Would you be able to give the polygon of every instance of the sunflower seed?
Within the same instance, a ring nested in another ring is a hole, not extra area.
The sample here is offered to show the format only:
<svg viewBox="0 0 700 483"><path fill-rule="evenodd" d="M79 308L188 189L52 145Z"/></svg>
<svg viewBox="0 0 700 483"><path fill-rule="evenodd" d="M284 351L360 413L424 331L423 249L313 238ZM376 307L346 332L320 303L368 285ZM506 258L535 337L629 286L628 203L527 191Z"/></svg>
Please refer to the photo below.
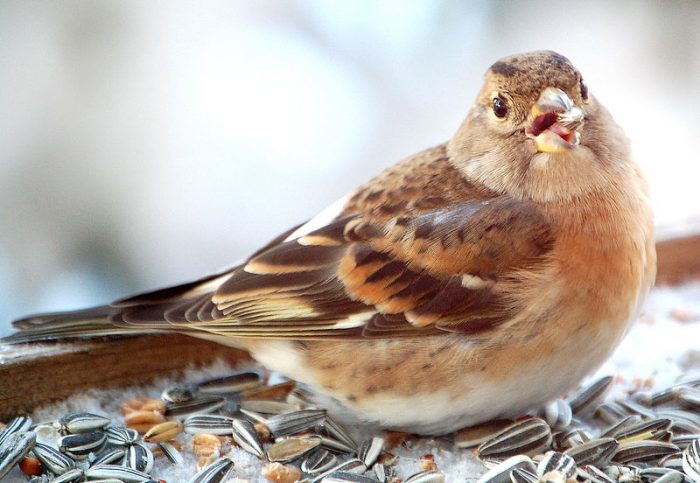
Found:
<svg viewBox="0 0 700 483"><path fill-rule="evenodd" d="M323 478L320 483L376 483L376 480L372 479L372 478L348 472L335 472Z"/></svg>
<svg viewBox="0 0 700 483"><path fill-rule="evenodd" d="M370 469L376 461L384 448L385 442L384 438L378 437L373 437L373 438L364 442L360 447L358 454L358 458Z"/></svg>
<svg viewBox="0 0 700 483"><path fill-rule="evenodd" d="M56 478L50 480L50 483L66 483L73 482L77 481L85 475L81 469L71 469Z"/></svg>
<svg viewBox="0 0 700 483"><path fill-rule="evenodd" d="M265 424L267 423L267 419L263 414L251 411L244 409L239 409L240 413L247 417L250 420L256 423L261 423Z"/></svg>
<svg viewBox="0 0 700 483"><path fill-rule="evenodd" d="M643 421L628 427L623 428L613 433L612 436L618 440L622 445L622 440L630 439L634 439L642 435L650 433L657 430L667 430L671 427L672 421L666 418L659 418L655 419Z"/></svg>
<svg viewBox="0 0 700 483"><path fill-rule="evenodd" d="M317 483L322 481L325 477L337 472L345 472L357 474L361 474L365 472L367 468L361 460L357 459L350 459L313 478L310 483Z"/></svg>
<svg viewBox="0 0 700 483"><path fill-rule="evenodd" d="M297 387L290 391L285 400L290 403L297 404L306 409L313 409L316 407L312 393L300 387Z"/></svg>
<svg viewBox="0 0 700 483"><path fill-rule="evenodd" d="M325 418L326 413L325 410L302 410L273 416L267 419L266 424L274 436L281 436L290 435L301 432L314 427L322 422Z"/></svg>
<svg viewBox="0 0 700 483"><path fill-rule="evenodd" d="M700 434L682 434L680 435L674 435L671 442L676 445L683 449L690 445L695 440L700 438Z"/></svg>
<svg viewBox="0 0 700 483"><path fill-rule="evenodd" d="M559 471L563 473L567 479L572 477L576 471L576 462L571 456L558 452L552 451L548 451L540 461L537 468L537 473L540 477L552 471Z"/></svg>
<svg viewBox="0 0 700 483"><path fill-rule="evenodd" d="M665 474L654 480L653 479L654 483L693 483L693 481L682 473L677 471L670 471Z"/></svg>
<svg viewBox="0 0 700 483"><path fill-rule="evenodd" d="M545 406L543 413L544 418L552 428L562 428L570 425L572 418L572 411L571 407L567 401L560 399L552 402Z"/></svg>
<svg viewBox="0 0 700 483"><path fill-rule="evenodd" d="M533 418L515 423L504 430L491 439L483 443L478 447L477 451L479 459L488 458L503 458L519 454L524 454L529 455L536 454L551 444L552 440L551 429L544 420L537 418Z"/></svg>
<svg viewBox="0 0 700 483"><path fill-rule="evenodd" d="M161 395L161 399L167 403L181 403L188 402L192 400L196 397L196 388L192 386L174 386L176 387L169 388L163 391Z"/></svg>
<svg viewBox="0 0 700 483"><path fill-rule="evenodd" d="M478 479L477 483L507 483L511 482L510 473L517 469L524 469L531 473L536 473L536 468L533 462L528 456L522 455L518 455L509 458L490 469Z"/></svg>
<svg viewBox="0 0 700 483"><path fill-rule="evenodd" d="M0 449L0 480L31 451L35 444L36 440L36 433L29 431L17 431L10 434L5 440Z"/></svg>
<svg viewBox="0 0 700 483"><path fill-rule="evenodd" d="M686 407L690 409L700 409L700 389L692 387L686 386L674 390L674 395L681 404Z"/></svg>
<svg viewBox="0 0 700 483"><path fill-rule="evenodd" d="M561 451L575 447L592 440L593 438L592 434L583 428L572 428L574 429L567 430L557 434L554 439L556 448Z"/></svg>
<svg viewBox="0 0 700 483"><path fill-rule="evenodd" d="M62 453L50 446L40 443L36 443L32 450L34 454L48 470L57 475L61 475L74 467L74 462Z"/></svg>
<svg viewBox="0 0 700 483"><path fill-rule="evenodd" d="M581 389L577 394L570 399L569 403L573 413L579 415L586 416L592 414L594 410L604 399L612 386L613 380L613 376L606 376Z"/></svg>
<svg viewBox="0 0 700 483"><path fill-rule="evenodd" d="M668 456L661 459L658 464L661 468L662 467L679 471L684 471L683 466L683 459L682 454L674 454L669 456Z"/></svg>
<svg viewBox="0 0 700 483"><path fill-rule="evenodd" d="M642 417L637 414L633 414L621 419L615 423L609 426L601 432L600 437L613 437L613 435L618 433L628 428L638 424L642 421Z"/></svg>
<svg viewBox="0 0 700 483"><path fill-rule="evenodd" d="M96 430L102 430L111 423L111 419L99 415L88 413L73 413L62 416L58 421L57 424L62 433L78 434L92 432Z"/></svg>
<svg viewBox="0 0 700 483"><path fill-rule="evenodd" d="M539 478L537 475L526 470L521 468L515 468L510 474L510 478L512 483L534 483L538 482Z"/></svg>
<svg viewBox="0 0 700 483"><path fill-rule="evenodd" d="M96 455L90 459L90 466L110 464L123 460L126 453L126 448L122 447L107 449Z"/></svg>
<svg viewBox="0 0 700 483"><path fill-rule="evenodd" d="M301 470L305 473L312 475L326 471L332 468L337 464L337 457L327 450L320 448L309 454L304 460L301 465Z"/></svg>
<svg viewBox="0 0 700 483"><path fill-rule="evenodd" d="M135 470L150 474L153 468L154 459L153 454L150 449L138 443L137 443L130 446L126 452L123 463L123 465Z"/></svg>
<svg viewBox="0 0 700 483"><path fill-rule="evenodd" d="M605 466L611 459L618 446L617 441L613 438L599 438L601 439L592 440L565 451L564 453L570 456L576 461L577 465L586 465Z"/></svg>
<svg viewBox="0 0 700 483"><path fill-rule="evenodd" d="M191 478L188 483L218 483L224 481L232 471L234 464L232 460L228 458L220 458L220 459L205 467Z"/></svg>
<svg viewBox="0 0 700 483"><path fill-rule="evenodd" d="M409 476L403 483L445 483L445 476L442 472L435 470L431 470L429 471L425 471Z"/></svg>
<svg viewBox="0 0 700 483"><path fill-rule="evenodd" d="M492 438L514 423L509 420L495 420L489 422L461 429L454 434L454 442L457 448L468 448L477 446Z"/></svg>
<svg viewBox="0 0 700 483"><path fill-rule="evenodd" d="M288 463L304 455L318 447L321 443L321 436L310 436L308 437L291 437L275 443L267 450L267 456L270 462L277 462Z"/></svg>
<svg viewBox="0 0 700 483"><path fill-rule="evenodd" d="M118 446L127 446L138 441L139 436L137 431L133 429L120 426L111 426L106 429L105 433L107 437L107 443Z"/></svg>
<svg viewBox="0 0 700 483"><path fill-rule="evenodd" d="M58 439L59 450L74 459L81 459L85 458L91 453L98 452L105 444L107 440L107 434L100 431L94 431L94 432L63 436Z"/></svg>
<svg viewBox="0 0 700 483"><path fill-rule="evenodd" d="M254 372L242 372L228 376L209 380L200 383L196 385L196 389L201 393L208 394L218 394L235 393L261 385L262 381L260 375Z"/></svg>
<svg viewBox="0 0 700 483"><path fill-rule="evenodd" d="M176 403L166 403L165 415L170 418L183 417L196 414L206 414L214 412L223 406L225 402L225 398L218 396L204 396L188 401Z"/></svg>
<svg viewBox="0 0 700 483"><path fill-rule="evenodd" d="M0 448L6 440L13 434L18 432L27 431L30 427L32 423L31 418L23 416L13 418L7 425L0 433Z"/></svg>
<svg viewBox="0 0 700 483"><path fill-rule="evenodd" d="M602 421L607 424L613 424L624 418L628 415L627 411L620 405L616 402L607 402L598 406L594 413L594 417Z"/></svg>
<svg viewBox="0 0 700 483"><path fill-rule="evenodd" d="M343 442L342 442L330 437L322 436L321 445L325 448L338 452L350 454L356 453L356 449L347 445Z"/></svg>
<svg viewBox="0 0 700 483"><path fill-rule="evenodd" d="M615 401L625 410L631 414L636 414L648 419L652 419L656 418L655 412L640 404L630 399L625 400L621 400Z"/></svg>
<svg viewBox="0 0 700 483"><path fill-rule="evenodd" d="M85 470L85 476L88 480L111 479L115 479L120 480L126 483L143 483L151 480L150 476L143 472L122 466L116 465L96 465Z"/></svg>
<svg viewBox="0 0 700 483"><path fill-rule="evenodd" d="M586 465L582 467L581 466L577 467L577 476L581 479L585 481L589 481L592 483L615 483L616 480L609 477L605 472L598 468L592 465Z"/></svg>
<svg viewBox="0 0 700 483"><path fill-rule="evenodd" d="M144 434L143 439L145 442L154 443L161 443L172 439L178 435L183 431L183 424L178 421L166 421L152 427ZM230 434L230 430L229 432L226 434Z"/></svg>
<svg viewBox="0 0 700 483"><path fill-rule="evenodd" d="M232 426L233 418L226 416L208 414L206 415L199 415L189 416L184 422L184 431L189 434L194 434L205 433L219 435L228 435L232 434Z"/></svg>
<svg viewBox="0 0 700 483"><path fill-rule="evenodd" d="M357 451L357 445L355 441L351 438L343 428L330 417L326 416L321 425L321 429L327 434L336 440L342 443L351 448L351 452Z"/></svg>
<svg viewBox="0 0 700 483"><path fill-rule="evenodd" d="M264 451L259 437L252 423L246 420L238 419L234 419L232 423L232 436L235 442L244 450L258 457L262 458L264 454Z"/></svg>
<svg viewBox="0 0 700 483"><path fill-rule="evenodd" d="M280 401L266 400L244 400L240 402L240 408L249 411L265 414L281 414L300 410L301 406L299 405Z"/></svg>
<svg viewBox="0 0 700 483"><path fill-rule="evenodd" d="M672 475L666 481L669 483L693 483L691 479L682 473L682 472L666 468L658 467L652 467L640 470L637 475L642 482L649 483L655 482L668 475Z"/></svg>
<svg viewBox="0 0 700 483"><path fill-rule="evenodd" d="M695 481L700 481L700 440L696 440L683 450L682 457L682 466L685 473Z"/></svg>
<svg viewBox="0 0 700 483"><path fill-rule="evenodd" d="M166 457L170 462L176 465L181 465L185 462L180 452L176 447L171 444L167 442L162 442L157 444L158 446Z"/></svg>
<svg viewBox="0 0 700 483"><path fill-rule="evenodd" d="M643 440L639 441L635 441L623 444L620 444L613 456L613 460L619 463L640 462L644 462L657 461L666 456L679 452L681 450L676 445L659 441L654 441Z"/></svg>

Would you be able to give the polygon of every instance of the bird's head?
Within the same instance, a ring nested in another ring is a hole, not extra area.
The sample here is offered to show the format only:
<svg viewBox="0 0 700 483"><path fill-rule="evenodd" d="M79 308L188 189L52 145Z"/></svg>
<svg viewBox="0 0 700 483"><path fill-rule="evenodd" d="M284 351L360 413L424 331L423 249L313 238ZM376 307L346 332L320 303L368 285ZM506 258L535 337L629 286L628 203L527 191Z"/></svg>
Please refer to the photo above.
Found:
<svg viewBox="0 0 700 483"><path fill-rule="evenodd" d="M502 58L487 70L484 84L467 118L450 142L449 148L453 161L469 177L497 191L540 201L552 201L567 199L595 188L598 184L606 181L606 166L628 156L627 142L625 136L606 111L588 91L588 87L580 73L566 57L551 51L539 51Z"/></svg>

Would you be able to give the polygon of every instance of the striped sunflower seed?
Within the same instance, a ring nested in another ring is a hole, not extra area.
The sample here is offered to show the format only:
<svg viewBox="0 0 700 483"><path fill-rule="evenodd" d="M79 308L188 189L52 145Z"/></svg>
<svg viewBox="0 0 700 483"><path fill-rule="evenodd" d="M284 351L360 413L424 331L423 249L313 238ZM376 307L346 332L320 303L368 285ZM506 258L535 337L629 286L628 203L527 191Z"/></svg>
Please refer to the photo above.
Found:
<svg viewBox="0 0 700 483"><path fill-rule="evenodd" d="M646 480L648 481L652 481L655 483L693 483L693 481L681 472L675 471L671 471L654 480Z"/></svg>
<svg viewBox="0 0 700 483"><path fill-rule="evenodd" d="M650 462L657 461L666 456L679 452L681 448L671 443L667 443L660 441L641 440L639 441L633 441L628 443L620 444L613 456L614 461L624 464L632 462Z"/></svg>
<svg viewBox="0 0 700 483"><path fill-rule="evenodd" d="M138 443L129 446L124 457L123 465L135 470L150 474L153 468L154 460L154 456L150 449L143 445Z"/></svg>
<svg viewBox="0 0 700 483"><path fill-rule="evenodd" d="M90 413L72 413L70 414L66 414L57 421L57 426L62 433L77 434L92 432L98 430L102 430L111 424L111 419L98 415Z"/></svg>
<svg viewBox="0 0 700 483"><path fill-rule="evenodd" d="M620 400L616 401L620 406L630 414L636 414L648 419L653 419L657 417L654 411L630 399L625 400Z"/></svg>
<svg viewBox="0 0 700 483"><path fill-rule="evenodd" d="M240 372L229 376L213 379L198 383L196 386L197 391L206 394L223 394L240 392L244 390L260 386L262 382L260 375L254 372Z"/></svg>
<svg viewBox="0 0 700 483"><path fill-rule="evenodd" d="M629 415L625 408L618 403L612 401L610 402L606 402L598 406L595 410L594 417L600 420L606 424L613 424Z"/></svg>
<svg viewBox="0 0 700 483"><path fill-rule="evenodd" d="M59 450L74 459L82 459L87 458L89 454L99 452L107 442L107 434L101 431L93 431L93 432L78 434L72 434L60 437L58 441Z"/></svg>
<svg viewBox="0 0 700 483"><path fill-rule="evenodd" d="M700 416L689 411L680 409L666 409L657 411L657 416L661 418L667 418L673 421L670 430L676 434L680 433L689 434L700 433Z"/></svg>
<svg viewBox="0 0 700 483"><path fill-rule="evenodd" d="M690 409L696 410L700 408L700 389L693 387L689 386L685 386L674 390L674 395L679 402L684 406Z"/></svg>
<svg viewBox="0 0 700 483"><path fill-rule="evenodd" d="M613 433L612 435L621 445L624 440L649 439L652 432L659 430L668 430L672 424L672 420L665 418L659 418L655 419L642 421L629 427L623 428Z"/></svg>
<svg viewBox="0 0 700 483"><path fill-rule="evenodd" d="M531 455L539 453L543 449L549 447L552 441L552 436L550 427L545 421L539 418L532 418L515 423L510 426L489 440L483 443L478 447L477 452L479 458L500 459L519 454Z"/></svg>
<svg viewBox="0 0 700 483"><path fill-rule="evenodd" d="M373 438L364 442L360 447L358 453L358 457L369 469L375 463L383 450L385 445L385 441L384 438L378 437L373 437Z"/></svg>
<svg viewBox="0 0 700 483"><path fill-rule="evenodd" d="M127 446L138 441L139 436L137 431L133 429L120 426L111 426L106 429L105 433L107 437L107 442L112 445L119 446Z"/></svg>
<svg viewBox="0 0 700 483"><path fill-rule="evenodd" d="M592 434L588 431L582 428L573 428L557 434L554 438L554 442L556 449L563 451L575 447L592 440L593 438Z"/></svg>
<svg viewBox="0 0 700 483"><path fill-rule="evenodd" d="M216 411L224 405L225 399L219 396L202 396L189 401L174 403L166 403L165 414L168 418L173 418L184 417L196 414L208 414Z"/></svg>
<svg viewBox="0 0 700 483"><path fill-rule="evenodd" d="M575 460L569 455L563 453L552 451L545 453L545 454L538 464L537 469L537 474L541 477L546 474L553 471L560 471L565 475L565 479L571 478L576 472L576 468L577 466Z"/></svg>
<svg viewBox="0 0 700 483"><path fill-rule="evenodd" d="M616 483L616 481L609 476L602 470L592 465L585 465L577 467L577 475L579 479L593 483Z"/></svg>
<svg viewBox="0 0 700 483"><path fill-rule="evenodd" d="M240 401L240 408L249 411L265 414L272 414L276 415L301 410L301 405L281 401L254 399L249 399Z"/></svg>
<svg viewBox="0 0 700 483"><path fill-rule="evenodd" d="M85 477L89 480L112 479L120 480L126 483L142 483L150 481L151 479L149 475L143 472L119 465L96 465L85 470Z"/></svg>
<svg viewBox="0 0 700 483"><path fill-rule="evenodd" d="M50 446L40 443L36 443L31 451L48 470L57 475L61 475L67 471L74 468L75 465L73 460L69 458L59 451Z"/></svg>
<svg viewBox="0 0 700 483"><path fill-rule="evenodd" d="M523 469L534 474L536 473L536 468L532 460L527 455L516 455L504 461L490 469L478 479L477 483L509 483L511 480L511 473L517 469Z"/></svg>
<svg viewBox="0 0 700 483"><path fill-rule="evenodd" d="M600 437L614 437L614 435L641 422L642 418L638 414L634 414L625 417L614 423L606 428L600 433Z"/></svg>
<svg viewBox="0 0 700 483"><path fill-rule="evenodd" d="M682 467L684 472L696 482L700 481L700 440L695 440L683 450L682 457Z"/></svg>
<svg viewBox="0 0 700 483"><path fill-rule="evenodd" d="M534 483L538 482L539 478L537 475L526 470L521 468L515 468L510 474L510 478L512 483Z"/></svg>
<svg viewBox="0 0 700 483"><path fill-rule="evenodd" d="M143 439L145 442L152 443L160 443L168 441L174 438L183 431L183 424L178 421L167 421L156 425L151 428L144 434Z"/></svg>
<svg viewBox="0 0 700 483"><path fill-rule="evenodd" d="M181 465L185 462L179 450L171 444L167 442L162 442L157 444L158 446L166 457L172 464L177 465Z"/></svg>
<svg viewBox="0 0 700 483"><path fill-rule="evenodd" d="M543 411L543 417L550 426L552 428L563 428L569 426L572 420L572 411L571 407L567 401L559 399L546 405Z"/></svg>
<svg viewBox="0 0 700 483"><path fill-rule="evenodd" d="M613 455L618 447L617 441L613 438L601 438L592 440L567 450L564 453L570 456L576 461L577 465L587 465L604 466L611 461Z"/></svg>
<svg viewBox="0 0 700 483"><path fill-rule="evenodd" d="M671 442L676 445L683 449L684 449L694 442L693 441L700 438L700 434L680 434L678 435L674 435Z"/></svg>
<svg viewBox="0 0 700 483"><path fill-rule="evenodd" d="M104 450L96 455L90 459L90 466L110 464L123 460L127 450L123 447L118 447L116 448L109 448Z"/></svg>
<svg viewBox="0 0 700 483"><path fill-rule="evenodd" d="M301 469L305 474L313 475L327 471L332 468L337 464L337 457L326 449L319 448L308 455L301 464Z"/></svg>
<svg viewBox="0 0 700 483"><path fill-rule="evenodd" d="M663 458L657 463L661 467L671 469L678 471L684 471L683 464L683 454L674 454Z"/></svg>
<svg viewBox="0 0 700 483"><path fill-rule="evenodd" d="M50 480L50 483L70 483L75 482L81 480L84 476L84 472L80 469L71 469L56 478Z"/></svg>
<svg viewBox="0 0 700 483"><path fill-rule="evenodd" d="M583 388L570 399L569 403L573 413L577 415L586 416L592 414L596 407L604 401L613 383L613 376L607 376L597 380Z"/></svg>
<svg viewBox="0 0 700 483"><path fill-rule="evenodd" d="M12 468L16 465L32 450L36 442L36 433L29 431L15 431L8 436L0 447L0 481L12 470Z"/></svg>
<svg viewBox="0 0 700 483"><path fill-rule="evenodd" d="M6 440L13 434L19 432L28 431L32 423L31 418L23 416L13 418L1 432L0 430L0 448Z"/></svg>
<svg viewBox="0 0 700 483"><path fill-rule="evenodd" d="M361 460L357 459L350 459L313 478L310 483L317 483L322 482L325 477L337 472L344 472L357 474L361 474L365 472L367 468Z"/></svg>
<svg viewBox="0 0 700 483"><path fill-rule="evenodd" d="M253 424L246 420L238 419L234 419L232 423L232 436L235 442L244 450L260 458L265 454L263 448L262 444Z"/></svg>
<svg viewBox="0 0 700 483"><path fill-rule="evenodd" d="M373 467L374 472L377 479L380 483L385 483L389 481L396 476L393 466L382 464L384 463L376 463Z"/></svg>
<svg viewBox="0 0 700 483"><path fill-rule="evenodd" d="M408 477L403 483L445 483L445 474L437 470L430 470L417 473Z"/></svg>
<svg viewBox="0 0 700 483"><path fill-rule="evenodd" d="M349 446L343 442L335 439L331 437L322 436L321 444L323 447L337 452L351 454L355 453L357 450L354 448Z"/></svg>
<svg viewBox="0 0 700 483"><path fill-rule="evenodd" d="M376 483L376 480L372 479L372 478L348 472L334 472L324 478L320 483Z"/></svg>
<svg viewBox="0 0 700 483"><path fill-rule="evenodd" d="M344 443L348 447L352 449L348 452L353 452L357 450L357 444L347 433L344 428L337 423L331 418L326 415L326 416L321 425L321 430L328 435L337 441Z"/></svg>
<svg viewBox="0 0 700 483"><path fill-rule="evenodd" d="M642 482L647 483L657 482L662 478L668 475L673 475L666 480L669 483L675 482L676 483L693 483L691 479L679 471L661 467L652 467L639 470L637 475Z"/></svg>
<svg viewBox="0 0 700 483"><path fill-rule="evenodd" d="M267 450L267 457L270 462L275 462L288 463L299 458L320 446L321 440L321 436L311 436L307 437L291 437L275 443Z"/></svg>
<svg viewBox="0 0 700 483"><path fill-rule="evenodd" d="M457 448L470 448L481 444L497 435L509 426L514 422L510 420L495 420L481 424L461 429L454 434L454 442Z"/></svg>
<svg viewBox="0 0 700 483"><path fill-rule="evenodd" d="M325 418L326 414L325 410L302 410L273 416L267 419L266 424L274 436L282 436L295 434L311 428L323 422Z"/></svg>
<svg viewBox="0 0 700 483"><path fill-rule="evenodd" d="M267 418L263 414L252 411L251 411L244 409L239 409L240 413L247 417L250 420L256 423L260 423L265 424L267 423Z"/></svg>
<svg viewBox="0 0 700 483"><path fill-rule="evenodd" d="M184 431L189 434L194 434L205 433L219 435L231 435L233 418L227 416L210 414L206 414L204 415L199 415L189 416L184 422Z"/></svg>

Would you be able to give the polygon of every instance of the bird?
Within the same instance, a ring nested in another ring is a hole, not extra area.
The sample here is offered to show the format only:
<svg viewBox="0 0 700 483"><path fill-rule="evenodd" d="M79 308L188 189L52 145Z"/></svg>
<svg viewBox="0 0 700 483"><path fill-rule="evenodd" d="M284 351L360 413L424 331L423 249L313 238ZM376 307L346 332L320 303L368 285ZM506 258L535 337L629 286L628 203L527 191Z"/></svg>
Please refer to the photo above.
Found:
<svg viewBox="0 0 700 483"><path fill-rule="evenodd" d="M513 418L566 394L609 357L635 320L656 276L653 218L645 176L631 158L629 140L604 106L593 96L581 74L568 58L552 51L536 51L503 57L486 70L483 84L464 121L449 140L404 159L369 180L303 224L288 230L235 266L191 282L126 297L103 306L76 311L34 315L15 321L11 343L51 339L178 332L246 350L262 365L306 385L356 418L385 428L427 435L441 434L496 418Z"/></svg>

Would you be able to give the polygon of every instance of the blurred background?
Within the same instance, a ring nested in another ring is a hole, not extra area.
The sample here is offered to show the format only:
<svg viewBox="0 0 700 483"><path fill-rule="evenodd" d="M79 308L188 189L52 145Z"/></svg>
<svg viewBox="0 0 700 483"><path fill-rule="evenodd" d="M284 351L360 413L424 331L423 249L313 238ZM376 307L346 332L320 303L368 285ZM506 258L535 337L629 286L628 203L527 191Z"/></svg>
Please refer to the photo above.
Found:
<svg viewBox="0 0 700 483"><path fill-rule="evenodd" d="M592 91L606 105L631 138L636 158L650 178L660 235L667 238L700 227L700 140L700 2L615 1L552 2L393 0L81 1L1 0L0 5L0 336L9 332L9 319L31 312L74 308L105 302L125 294L187 280L233 263L282 231L302 221L395 161L448 138L460 123L475 96L486 68L501 56L536 49L554 49L574 60Z"/></svg>

